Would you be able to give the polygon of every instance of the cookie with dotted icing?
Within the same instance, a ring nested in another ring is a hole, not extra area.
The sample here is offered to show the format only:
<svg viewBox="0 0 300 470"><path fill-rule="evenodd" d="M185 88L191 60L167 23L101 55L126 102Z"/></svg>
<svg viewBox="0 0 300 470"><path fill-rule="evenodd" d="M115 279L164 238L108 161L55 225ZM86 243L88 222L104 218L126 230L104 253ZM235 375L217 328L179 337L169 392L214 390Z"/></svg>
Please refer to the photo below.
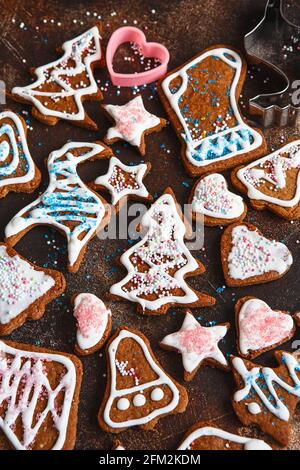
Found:
<svg viewBox="0 0 300 470"><path fill-rule="evenodd" d="M248 360L237 357L232 357L232 369L237 389L232 398L232 404L235 412L240 420L245 426L256 425L265 433L271 436L283 446L288 445L291 436L293 416L300 398L300 354L298 350L293 353L283 351L275 351L274 355L279 367L274 368L258 365Z"/></svg>
<svg viewBox="0 0 300 470"><path fill-rule="evenodd" d="M73 314L76 319L77 329L75 352L81 355L88 355L93 353L100 349L106 342L110 334L112 326L112 317L111 312L105 305L96 295L89 293L80 293L73 298L74 309Z"/></svg>
<svg viewBox="0 0 300 470"><path fill-rule="evenodd" d="M25 344L9 341L0 341L0 431L0 450L8 450L14 448L18 450L71 450L75 447L79 395L83 371L81 361L73 355Z"/></svg>
<svg viewBox="0 0 300 470"><path fill-rule="evenodd" d="M188 401L186 389L173 380L162 368L156 359L151 349L149 341L140 331L121 326L110 340L107 346L107 384L104 398L99 411L98 418L100 427L107 432L118 433L128 428L137 426L145 430L153 429L159 419L166 415L185 412Z"/></svg>
<svg viewBox="0 0 300 470"><path fill-rule="evenodd" d="M141 94L137 96L125 104L123 105L114 105L110 104L102 105L102 107L109 119L114 122L114 126L109 128L106 136L104 140L108 145L110 145L122 139L138 149L141 155L144 156L146 151L145 137L151 133L160 131L167 123L165 119L157 117L145 109Z"/></svg>
<svg viewBox="0 0 300 470"><path fill-rule="evenodd" d="M219 348L218 344L225 336L230 326L229 322L227 323L203 328L189 310L187 310L184 321L179 331L170 334L164 337L159 345L164 349L176 351L182 354L182 359L184 370L184 379L188 381L192 380L201 366L208 365L220 368L224 370L228 370L229 366L225 357Z"/></svg>
<svg viewBox="0 0 300 470"><path fill-rule="evenodd" d="M109 167L107 173L98 177L91 183L89 185L94 191L108 191L111 197L111 201L117 212L127 199L152 201L153 199L143 182L144 179L151 169L151 165L149 162L136 165L126 165L114 156L109 159Z"/></svg>
<svg viewBox="0 0 300 470"><path fill-rule="evenodd" d="M41 178L40 172L32 159L27 142L27 127L25 122L22 117L9 110L6 110L0 113L0 198L5 197L10 191L27 193L32 192L39 186Z"/></svg>
<svg viewBox="0 0 300 470"><path fill-rule="evenodd" d="M293 262L293 258L291 253L285 244L266 238L254 225L244 222L232 224L226 228L222 235L221 242L221 258L223 271L226 284L230 287L235 286L244 286L269 282L280 278L289 270Z"/></svg>
<svg viewBox="0 0 300 470"><path fill-rule="evenodd" d="M238 300L235 306L235 320L237 335L237 347L240 356L250 359L257 357L265 352L282 344L292 338L295 332L295 326L293 318L288 312L279 310L272 310L267 303L255 297L247 296Z"/></svg>
<svg viewBox="0 0 300 470"><path fill-rule="evenodd" d="M183 440L177 450L229 450L233 451L234 450L273 450L264 440L253 438L246 436L232 433L224 430L216 426L215 424L207 422L200 422L195 424L188 430L183 439Z"/></svg>
<svg viewBox="0 0 300 470"><path fill-rule="evenodd" d="M298 139L287 144L272 153L245 166L239 167L233 170L231 177L233 185L240 191L248 196L251 204L255 209L260 210L266 209L288 220L300 219L300 140Z"/></svg>
<svg viewBox="0 0 300 470"><path fill-rule="evenodd" d="M161 315L166 313L171 306L180 306L193 308L207 306L211 306L215 304L214 298L193 289L186 283L185 278L202 274L206 270L202 264L194 258L185 244L186 227L173 192L170 188L167 188L161 197L156 200L142 218L139 230L146 232L142 239L136 244L123 253L118 262L128 270L125 278L110 288L109 298L113 300L125 300L137 303L137 312L149 315Z"/></svg>
<svg viewBox="0 0 300 470"><path fill-rule="evenodd" d="M37 266L17 253L15 250L3 243L0 243L0 284L1 288L0 297L0 336L7 335L24 324L28 320L39 320L44 314L46 305L64 292L66 284L63 274L55 270L42 268Z"/></svg>
<svg viewBox="0 0 300 470"><path fill-rule="evenodd" d="M93 73L94 68L104 66L104 58L101 48L101 25L97 24L86 32L64 43L62 47L63 54L61 58L47 64L31 70L36 79L32 84L23 87L17 86L11 90L11 96L15 101L32 104L32 113L35 118L48 125L55 125L61 119L76 125L97 131L97 125L87 114L82 103L86 100L100 101L103 97L96 83Z"/></svg>
<svg viewBox="0 0 300 470"><path fill-rule="evenodd" d="M186 170L190 176L199 176L205 173L220 171L255 159L265 154L267 149L265 140L261 131L248 125L239 110L238 101L246 75L247 66L245 61L236 49L223 45L216 45L206 49L186 63L168 74L159 82L158 89L159 95L182 146L181 155Z"/></svg>
<svg viewBox="0 0 300 470"><path fill-rule="evenodd" d="M5 229L6 240L9 245L13 246L29 231L34 227L40 225L52 226L61 232L66 236L68 244L68 268L70 272L75 272L79 269L87 244L92 237L108 223L110 215L110 207L104 199L88 187L81 179L77 171L77 166L87 160L109 158L112 153L108 147L100 142L68 142L60 149L50 153L47 162L49 177L49 184L46 190L33 202L21 209L10 221Z"/></svg>
<svg viewBox="0 0 300 470"><path fill-rule="evenodd" d="M241 221L245 218L247 211L247 207L243 200L239 195L235 194L228 189L227 182L223 175L216 173L212 173L201 178L194 184L189 199L189 203L191 207L191 212L193 220L203 220L204 224L210 226L224 226L234 222Z"/></svg>

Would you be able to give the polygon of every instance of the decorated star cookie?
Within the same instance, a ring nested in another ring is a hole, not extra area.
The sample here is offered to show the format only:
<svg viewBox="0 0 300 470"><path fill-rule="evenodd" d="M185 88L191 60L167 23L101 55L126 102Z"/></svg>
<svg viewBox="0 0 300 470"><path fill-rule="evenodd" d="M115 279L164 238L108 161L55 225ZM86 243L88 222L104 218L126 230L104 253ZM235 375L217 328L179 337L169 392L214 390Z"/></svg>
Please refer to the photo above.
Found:
<svg viewBox="0 0 300 470"><path fill-rule="evenodd" d="M245 121L240 112L238 105L238 101L246 75L247 66L245 61L238 52L228 46L211 46L182 66L171 72L160 82L158 87L159 95L182 146L181 156L187 172L192 176L199 176L205 173L219 171L253 160L265 154L267 149L265 140L261 131L250 127Z"/></svg>
<svg viewBox="0 0 300 470"><path fill-rule="evenodd" d="M200 422L192 426L185 436L184 439L178 448L178 450L247 450L245 451L254 450L273 450L270 446L262 440L239 435L228 432L210 423Z"/></svg>
<svg viewBox="0 0 300 470"><path fill-rule="evenodd" d="M300 140L295 140L272 153L243 167L239 167L232 172L232 182L236 188L248 196L253 207L259 210L267 209L284 218L291 220L300 218L300 178L299 174L300 166Z"/></svg>
<svg viewBox="0 0 300 470"><path fill-rule="evenodd" d="M100 408L98 417L100 427L107 432L119 433L127 428L138 426L145 430L152 429L160 418L166 415L184 412L188 402L188 398L185 388L174 381L161 367L155 358L146 337L138 331L125 327L121 327L112 338L107 347L108 374L106 391Z"/></svg>
<svg viewBox="0 0 300 470"><path fill-rule="evenodd" d="M39 186L41 178L40 172L34 163L28 148L27 141L27 128L23 119L13 112L8 110L0 113L0 198L6 196L10 191L19 192L32 192Z"/></svg>
<svg viewBox="0 0 300 470"><path fill-rule="evenodd" d="M238 221L242 221L246 215L247 211L247 207L242 198L228 190L227 183L223 175L217 173L213 173L202 178L196 182L191 192L189 200L189 204L191 204L192 218L196 219L203 216L204 224L210 226L214 226L219 225L223 226Z"/></svg>
<svg viewBox="0 0 300 470"><path fill-rule="evenodd" d="M115 124L114 127L109 128L105 140L106 143L110 145L119 140L124 140L133 146L137 147L142 155L145 155L145 136L154 132L161 130L166 124L165 120L154 115L147 111L144 106L142 97L139 95L124 105L103 105L104 109L110 118L114 120Z"/></svg>
<svg viewBox="0 0 300 470"><path fill-rule="evenodd" d="M294 321L291 315L286 312L271 309L264 301L254 297L244 297L239 299L235 306L235 317L237 333L237 344L239 355L246 358L250 359L254 358L271 349L287 341L293 337L295 330Z"/></svg>
<svg viewBox="0 0 300 470"><path fill-rule="evenodd" d="M66 120L74 124L91 129L97 129L97 125L86 113L83 106L83 100L102 100L102 95L97 86L93 73L93 68L104 65L104 59L102 55L100 42L101 38L101 26L97 25L75 38L64 43L62 47L63 53L61 58L32 70L37 79L29 85L22 87L14 87L11 92L11 97L20 102L33 104L32 112L35 118L49 125L55 125L61 119Z"/></svg>
<svg viewBox="0 0 300 470"><path fill-rule="evenodd" d="M288 445L291 432L291 422L300 398L300 356L299 352L290 353L283 351L275 351L275 357L279 365L277 368L273 368L260 366L242 358L236 357L232 358L232 365L235 382L238 388L233 397L232 403L235 411L238 417L245 426L256 424L262 431L271 436L284 446Z"/></svg>
<svg viewBox="0 0 300 470"><path fill-rule="evenodd" d="M49 225L64 233L68 241L68 268L70 272L75 272L79 269L88 241L109 221L109 209L106 201L87 187L77 173L77 165L89 159L104 158L111 156L111 150L102 143L68 142L60 150L54 151L50 154L47 162L50 181L47 190L33 202L17 213L8 224L5 230L6 240L9 245L13 246L33 227L39 225Z"/></svg>
<svg viewBox="0 0 300 470"><path fill-rule="evenodd" d="M75 347L75 352L82 355L88 355L100 349L104 345L110 334L112 326L111 312L98 297L90 293L81 293L74 298L74 316L77 322L77 343Z"/></svg>
<svg viewBox="0 0 300 470"><path fill-rule="evenodd" d="M110 298L114 300L126 300L137 303L137 310L143 314L158 315L165 314L172 305L195 307L214 305L215 299L207 295L194 290L187 285L185 278L189 276L201 275L205 270L204 266L192 256L184 242L186 227L179 213L175 196L169 187L144 215L141 221L140 228L147 231L143 238L135 245L128 249L120 258L120 264L124 265L128 272L125 278L110 288Z"/></svg>
<svg viewBox="0 0 300 470"><path fill-rule="evenodd" d="M215 366L224 369L229 367L226 359L217 345L225 336L230 326L230 323L208 327L204 327L199 324L190 311L187 311L184 321L180 330L174 333L168 335L160 342L161 348L178 351L182 354L182 358L184 370L184 379L188 381L192 380L200 367L205 364Z"/></svg>
<svg viewBox="0 0 300 470"><path fill-rule="evenodd" d="M259 230L253 225L246 223L241 224L235 223L226 228L222 236L221 243L221 258L225 281L228 286L240 286L264 283L275 280L283 276L289 269L293 263L293 259L291 254L287 247L283 243L271 240L263 236Z"/></svg>
<svg viewBox="0 0 300 470"><path fill-rule="evenodd" d="M9 334L29 319L37 320L41 318L45 312L45 308L48 303L62 294L65 289L65 280L63 275L57 271L38 267L21 256L11 248L0 242L0 336Z"/></svg>
<svg viewBox="0 0 300 470"><path fill-rule="evenodd" d="M76 437L77 414L82 374L82 365L78 358L69 354L9 341L0 341L0 431L0 450L7 449L9 444L18 450L70 450L74 448Z"/></svg>
<svg viewBox="0 0 300 470"><path fill-rule="evenodd" d="M143 182L144 178L151 169L151 163L144 163L137 165L126 165L117 158L115 156L110 158L108 172L104 175L97 177L94 182L90 184L91 188L97 191L102 190L106 190L110 193L113 205L118 209L127 198L146 200L152 201L152 197L149 193Z"/></svg>

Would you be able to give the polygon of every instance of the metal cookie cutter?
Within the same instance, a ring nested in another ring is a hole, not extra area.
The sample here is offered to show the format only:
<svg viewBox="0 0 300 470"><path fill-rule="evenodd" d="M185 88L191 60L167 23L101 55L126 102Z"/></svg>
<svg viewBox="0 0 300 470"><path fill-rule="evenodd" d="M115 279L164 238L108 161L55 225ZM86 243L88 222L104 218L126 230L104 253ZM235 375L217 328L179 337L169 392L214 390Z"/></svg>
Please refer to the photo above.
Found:
<svg viewBox="0 0 300 470"><path fill-rule="evenodd" d="M250 99L249 104L250 113L254 115L260 116L264 127L294 125L298 116L300 116L300 103L296 103L297 100L293 100L293 86L300 86L300 24L297 25L287 19L283 10L283 0L268 0L265 9L264 16L254 29L245 35L244 40L244 45L247 57L252 64L263 64L271 68L282 81L280 91L264 94L260 94Z"/></svg>

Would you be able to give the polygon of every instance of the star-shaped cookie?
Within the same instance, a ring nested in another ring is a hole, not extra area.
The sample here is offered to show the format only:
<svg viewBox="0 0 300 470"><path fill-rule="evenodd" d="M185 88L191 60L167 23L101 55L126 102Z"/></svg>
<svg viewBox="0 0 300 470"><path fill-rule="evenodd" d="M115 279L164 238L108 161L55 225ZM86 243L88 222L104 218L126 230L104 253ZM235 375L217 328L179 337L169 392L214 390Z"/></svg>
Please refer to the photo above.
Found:
<svg viewBox="0 0 300 470"><path fill-rule="evenodd" d="M112 118L115 123L114 127L109 128L105 138L105 142L110 145L119 140L124 140L139 149L141 155L145 155L145 135L161 130L166 124L166 120L158 117L152 114L145 109L142 97L139 95L124 105L114 105L108 104L102 106L110 119Z"/></svg>
<svg viewBox="0 0 300 470"><path fill-rule="evenodd" d="M184 379L188 381L192 380L201 365L209 365L218 367L222 369L228 369L229 367L226 359L218 346L219 341L225 336L230 326L229 323L208 327L202 327L189 310L187 310L184 321L180 330L174 333L168 335L160 342L160 346L165 349L178 351L182 354L182 358L184 370Z"/></svg>
<svg viewBox="0 0 300 470"><path fill-rule="evenodd" d="M95 191L104 190L110 192L112 203L116 209L119 209L123 202L128 198L153 201L153 199L143 182L144 177L147 175L151 168L151 163L144 163L136 165L126 165L117 158L115 157L110 157L109 166L107 173L96 178L90 185Z"/></svg>

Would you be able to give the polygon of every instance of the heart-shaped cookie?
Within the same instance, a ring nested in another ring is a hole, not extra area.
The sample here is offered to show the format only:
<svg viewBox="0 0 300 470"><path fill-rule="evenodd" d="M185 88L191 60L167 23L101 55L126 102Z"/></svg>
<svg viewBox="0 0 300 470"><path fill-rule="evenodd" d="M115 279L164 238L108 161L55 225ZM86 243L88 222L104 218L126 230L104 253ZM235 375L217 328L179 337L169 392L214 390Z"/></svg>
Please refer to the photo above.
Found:
<svg viewBox="0 0 300 470"><path fill-rule="evenodd" d="M156 81L166 74L169 60L169 52L163 45L153 42L147 42L145 35L140 29L128 26L117 29L111 36L108 43L106 51L106 61L109 74L114 85L126 87L138 86L150 83ZM138 73L127 74L115 72L113 66L113 59L118 47L125 43L134 43L140 52L144 57L157 59L161 64L150 70Z"/></svg>
<svg viewBox="0 0 300 470"><path fill-rule="evenodd" d="M282 243L264 237L255 226L248 223L236 223L230 225L223 233L221 241L221 258L225 281L228 286L241 286L257 284L273 281L283 276L289 269L293 262L293 258L287 246Z"/></svg>
<svg viewBox="0 0 300 470"><path fill-rule="evenodd" d="M252 359L273 348L289 340L294 335L295 329L294 321L291 315L284 311L272 310L266 302L254 297L245 297L238 300L235 306L235 318L237 334L237 347L240 355L248 359Z"/></svg>
<svg viewBox="0 0 300 470"><path fill-rule="evenodd" d="M227 225L234 222L243 220L247 211L247 207L244 203L242 197L239 196L229 191L226 180L223 175L216 173L212 173L202 178L196 182L191 192L189 202L191 205L192 216L194 220L199 217L204 217L204 223L211 226L216 225Z"/></svg>

